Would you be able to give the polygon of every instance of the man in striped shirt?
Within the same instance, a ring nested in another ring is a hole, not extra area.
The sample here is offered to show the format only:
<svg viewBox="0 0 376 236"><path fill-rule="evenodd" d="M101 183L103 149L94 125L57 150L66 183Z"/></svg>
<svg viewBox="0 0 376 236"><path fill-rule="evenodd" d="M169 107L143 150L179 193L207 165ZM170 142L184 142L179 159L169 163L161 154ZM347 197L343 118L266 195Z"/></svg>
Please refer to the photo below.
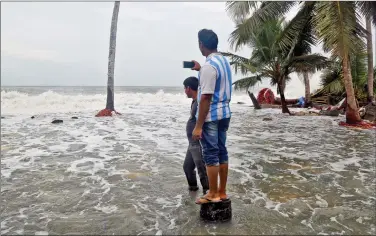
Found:
<svg viewBox="0 0 376 236"><path fill-rule="evenodd" d="M191 69L199 71L199 84L197 120L195 128L192 133L192 138L200 141L203 151L203 157L206 165L209 184L209 190L207 194L196 200L197 204L227 200L226 188L228 171L228 155L226 145L226 139L230 121L231 113L229 104L231 99L232 89L232 79L230 65L226 58L217 52L218 36L211 30L203 29L198 32L199 48L202 55L206 57L206 61L202 67L194 60L195 66ZM218 174L220 179L219 187L218 184Z"/></svg>

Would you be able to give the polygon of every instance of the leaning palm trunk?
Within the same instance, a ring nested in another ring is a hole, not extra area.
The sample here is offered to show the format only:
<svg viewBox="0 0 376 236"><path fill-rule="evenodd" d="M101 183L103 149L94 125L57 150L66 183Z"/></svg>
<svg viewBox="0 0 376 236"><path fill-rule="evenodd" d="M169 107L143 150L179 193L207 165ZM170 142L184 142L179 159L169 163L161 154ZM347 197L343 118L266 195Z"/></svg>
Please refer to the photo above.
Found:
<svg viewBox="0 0 376 236"><path fill-rule="evenodd" d="M366 28L368 32L367 37L367 44L368 64L368 81L367 85L368 89L368 101L370 104L373 100L374 96L373 91L374 93L373 86L374 81L373 74L373 57L372 40L372 36L371 19L367 19L366 22Z"/></svg>
<svg viewBox="0 0 376 236"><path fill-rule="evenodd" d="M350 124L354 124L360 122L361 120L356 100L355 95L350 68L350 64L347 56L342 61L344 83L347 96L346 118L346 123Z"/></svg>
<svg viewBox="0 0 376 236"><path fill-rule="evenodd" d="M310 87L309 74L306 72L304 72L303 75L304 79L305 91L305 106L307 107L311 99L310 94Z"/></svg>
<svg viewBox="0 0 376 236"><path fill-rule="evenodd" d="M111 116L113 111L115 111L114 104L114 75L115 63L116 43L117 25L120 3L119 1L115 1L113 11L112 19L111 23L110 38L109 54L108 61L108 70L107 91L107 95L106 108L100 111L96 116Z"/></svg>
<svg viewBox="0 0 376 236"><path fill-rule="evenodd" d="M287 106L286 100L284 95L284 91L282 79L280 79L277 84L277 85L281 99L282 113L287 113L291 115L291 114Z"/></svg>
<svg viewBox="0 0 376 236"><path fill-rule="evenodd" d="M109 53L108 64L108 71L107 92L107 98L106 109L108 109L112 111L114 111L114 77L115 61L116 45L117 23L118 19L118 15L120 3L119 1L116 1L114 5L112 20L111 24L110 39Z"/></svg>

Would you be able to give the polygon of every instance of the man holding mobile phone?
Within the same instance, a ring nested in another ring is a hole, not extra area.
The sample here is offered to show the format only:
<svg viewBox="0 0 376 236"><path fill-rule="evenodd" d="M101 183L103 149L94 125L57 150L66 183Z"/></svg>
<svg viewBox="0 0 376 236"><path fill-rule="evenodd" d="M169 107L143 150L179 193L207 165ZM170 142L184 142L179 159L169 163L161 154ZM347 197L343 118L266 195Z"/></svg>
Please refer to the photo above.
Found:
<svg viewBox="0 0 376 236"><path fill-rule="evenodd" d="M184 171L188 182L189 187L189 191L196 191L199 189L197 183L195 168L196 168L199 176L200 180L202 186L203 194L205 194L209 188L206 170L202 155L202 150L199 141L192 139L192 132L196 124L196 114L198 105L197 100L198 78L192 76L185 79L183 83L185 92L188 98L192 98L192 102L191 106L190 117L188 120L186 127L186 131L189 144L186 154L185 160L183 166Z"/></svg>
<svg viewBox="0 0 376 236"><path fill-rule="evenodd" d="M227 131L230 123L231 113L229 104L231 99L232 91L232 78L230 65L227 59L217 51L218 41L218 37L212 30L202 29L198 33L199 48L203 56L206 56L206 61L202 67L195 60L193 70L199 71L198 109L196 125L192 133L192 138L200 141L203 151L203 156L206 166L209 183L209 190L207 194L196 200L196 204L202 204L227 200L226 188L228 171L228 154L226 144ZM218 174L220 182L218 187Z"/></svg>

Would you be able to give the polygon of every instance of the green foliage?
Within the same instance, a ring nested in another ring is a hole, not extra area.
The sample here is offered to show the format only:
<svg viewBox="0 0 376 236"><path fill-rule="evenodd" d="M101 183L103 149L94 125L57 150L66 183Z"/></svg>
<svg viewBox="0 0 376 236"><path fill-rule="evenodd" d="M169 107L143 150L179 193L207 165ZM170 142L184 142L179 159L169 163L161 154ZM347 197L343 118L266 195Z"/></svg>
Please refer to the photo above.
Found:
<svg viewBox="0 0 376 236"><path fill-rule="evenodd" d="M365 18L371 18L373 24L376 26L376 2L374 1L357 1L355 2L357 7Z"/></svg>
<svg viewBox="0 0 376 236"><path fill-rule="evenodd" d="M314 17L314 22L317 31L318 37L322 39L324 51L330 51L332 55L339 56L340 58L344 58L363 50L365 47L365 43L360 37L363 32L359 26L360 16L356 11L356 7L355 2L345 1L329 1L321 2L322 1L315 3L315 9L316 13Z"/></svg>
<svg viewBox="0 0 376 236"><path fill-rule="evenodd" d="M237 24L235 30L232 35L233 44L237 49L240 46L247 45L253 49L250 59L230 53L222 53L230 59L230 64L235 68L235 73L239 72L246 77L235 82L235 89L247 89L255 85L263 79L269 78L272 86L281 83L283 90L290 79L289 75L294 72L302 73L305 72L314 72L325 67L328 63L327 58L319 54L308 54L311 50L311 45L314 41L309 33L304 31L296 35L297 38L292 46L285 48L280 42L283 38L286 29L289 29L290 22L286 22L282 19L277 19L264 22L261 27L255 30L250 34L246 35L244 31L238 29L243 29L244 22ZM306 27L307 31L313 30L309 27ZM278 93L280 92L278 88Z"/></svg>
<svg viewBox="0 0 376 236"><path fill-rule="evenodd" d="M260 67L264 75L274 77L276 72L274 67L270 68L270 63L281 65L281 72L287 75L292 72L303 73L310 73L328 66L321 78L325 90L335 94L345 93L343 82L343 73L341 65L342 59L350 59L350 66L355 92L358 96L364 92L364 85L367 81L364 51L367 32L362 26L360 18L370 19L376 27L376 1L270 1L266 2L258 1L251 2L227 2L227 10L238 26L231 34L229 40L232 47L237 50L243 45L254 46L249 43L267 22L280 20L295 6L299 6L298 12L292 20L285 23L282 30L275 34L277 38L273 43L273 47L270 47L270 43L263 43L268 49L257 47L253 50L259 51L253 54L250 60L257 67L260 74ZM332 53L333 62L329 63L318 55L312 55L308 58L304 56L311 54L311 46L316 44L322 41L324 51ZM269 73L264 73L267 67ZM278 58L276 62L273 58Z"/></svg>
<svg viewBox="0 0 376 236"><path fill-rule="evenodd" d="M331 64L327 68L323 70L323 74L321 76L321 86L323 86L323 91L330 94L340 96L344 95L346 93L343 81L343 76L341 60L338 57L333 59ZM363 51L350 57L351 72L352 76L355 93L358 99L366 97L367 93L364 89L364 87L367 83L367 63L366 65L367 57L367 53ZM374 75L374 91L376 94L376 79Z"/></svg>

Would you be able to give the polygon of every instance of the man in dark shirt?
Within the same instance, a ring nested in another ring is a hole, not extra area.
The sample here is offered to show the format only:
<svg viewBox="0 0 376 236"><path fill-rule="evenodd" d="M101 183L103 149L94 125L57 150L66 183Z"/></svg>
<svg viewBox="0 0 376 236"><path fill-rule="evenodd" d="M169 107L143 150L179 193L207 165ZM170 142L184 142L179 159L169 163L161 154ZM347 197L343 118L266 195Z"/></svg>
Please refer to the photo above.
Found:
<svg viewBox="0 0 376 236"><path fill-rule="evenodd" d="M202 156L202 151L201 146L198 140L192 140L192 132L195 127L196 123L196 114L198 105L197 102L198 78L194 77L189 77L183 81L185 92L188 98L192 98L190 117L187 123L186 128L187 136L189 143L188 149L186 155L183 167L188 183L190 191L196 191L199 189L197 183L195 167L197 169L204 195L209 188L208 181L206 172L206 168Z"/></svg>

